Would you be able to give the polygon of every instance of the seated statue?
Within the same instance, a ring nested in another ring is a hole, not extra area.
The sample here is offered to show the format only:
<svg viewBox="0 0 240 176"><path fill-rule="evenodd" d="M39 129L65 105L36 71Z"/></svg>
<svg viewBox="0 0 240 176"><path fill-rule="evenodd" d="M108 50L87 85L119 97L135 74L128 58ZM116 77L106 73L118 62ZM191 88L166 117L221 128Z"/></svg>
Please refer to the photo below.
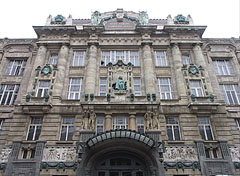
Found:
<svg viewBox="0 0 240 176"><path fill-rule="evenodd" d="M126 90L126 86L124 81L123 80L121 76L119 76L119 77L115 84L115 90Z"/></svg>

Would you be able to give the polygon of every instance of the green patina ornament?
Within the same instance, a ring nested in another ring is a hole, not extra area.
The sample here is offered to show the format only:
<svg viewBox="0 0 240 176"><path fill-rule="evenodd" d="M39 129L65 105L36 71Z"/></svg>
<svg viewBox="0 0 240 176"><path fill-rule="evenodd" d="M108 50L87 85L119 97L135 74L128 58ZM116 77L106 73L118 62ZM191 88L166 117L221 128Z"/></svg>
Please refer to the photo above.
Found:
<svg viewBox="0 0 240 176"><path fill-rule="evenodd" d="M51 21L51 24L66 24L66 20L62 15L58 15L54 18L55 19Z"/></svg>
<svg viewBox="0 0 240 176"><path fill-rule="evenodd" d="M196 66L192 65L191 66L190 65L188 69L189 73L190 73L194 75L198 74L199 72L198 68Z"/></svg>
<svg viewBox="0 0 240 176"><path fill-rule="evenodd" d="M100 12L96 11L93 13L93 24L96 25L98 24L98 20L99 18Z"/></svg>
<svg viewBox="0 0 240 176"><path fill-rule="evenodd" d="M130 101L133 102L134 100L134 94L130 94Z"/></svg>
<svg viewBox="0 0 240 176"><path fill-rule="evenodd" d="M89 101L88 100L89 95L87 94L85 94L85 101Z"/></svg>
<svg viewBox="0 0 240 176"><path fill-rule="evenodd" d="M152 100L151 99L151 95L148 93L146 96L148 101Z"/></svg>
<svg viewBox="0 0 240 176"><path fill-rule="evenodd" d="M111 96L110 94L107 94L107 101L110 102Z"/></svg>
<svg viewBox="0 0 240 176"><path fill-rule="evenodd" d="M51 74L52 70L50 66L50 65L47 64L46 67L45 65L41 71L42 74L46 75Z"/></svg>
<svg viewBox="0 0 240 176"><path fill-rule="evenodd" d="M31 97L28 93L26 96L26 102L29 102Z"/></svg>
<svg viewBox="0 0 240 176"><path fill-rule="evenodd" d="M126 90L126 83L124 82L122 77L120 75L118 79L116 82L116 83L113 84L114 91L115 90Z"/></svg>
<svg viewBox="0 0 240 176"><path fill-rule="evenodd" d="M177 15L176 19L175 24L189 24L189 22L186 18L186 17L181 14L180 14L178 15Z"/></svg>
<svg viewBox="0 0 240 176"><path fill-rule="evenodd" d="M192 101L195 102L196 101L196 97L193 93L191 96Z"/></svg>
<svg viewBox="0 0 240 176"><path fill-rule="evenodd" d="M209 96L211 102L214 102L214 96L215 95L211 94Z"/></svg>
<svg viewBox="0 0 240 176"><path fill-rule="evenodd" d="M90 94L90 99L92 102L94 98L94 94Z"/></svg>
<svg viewBox="0 0 240 176"><path fill-rule="evenodd" d="M152 100L155 101L156 101L156 94L152 94Z"/></svg>

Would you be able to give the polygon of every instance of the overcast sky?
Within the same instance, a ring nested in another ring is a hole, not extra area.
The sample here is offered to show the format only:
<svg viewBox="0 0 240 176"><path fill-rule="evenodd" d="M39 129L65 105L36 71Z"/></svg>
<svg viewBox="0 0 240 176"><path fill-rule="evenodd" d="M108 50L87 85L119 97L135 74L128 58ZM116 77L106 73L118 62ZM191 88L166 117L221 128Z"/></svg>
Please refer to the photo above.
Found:
<svg viewBox="0 0 240 176"><path fill-rule="evenodd" d="M240 5L239 0L63 0L42 0L38 1L34 0L1 0L0 21L0 38L8 37L9 38L37 38L32 26L39 26L44 25L49 14L53 16L60 14L67 17L70 13L74 19L83 18L91 18L91 13L96 10L103 12L116 10L118 8L123 8L124 10L137 12L142 11L147 11L149 18L166 18L169 14L173 17L180 13L187 17L189 13L192 17L195 25L208 25L203 37L208 38L228 38L233 37L238 38L240 35Z"/></svg>

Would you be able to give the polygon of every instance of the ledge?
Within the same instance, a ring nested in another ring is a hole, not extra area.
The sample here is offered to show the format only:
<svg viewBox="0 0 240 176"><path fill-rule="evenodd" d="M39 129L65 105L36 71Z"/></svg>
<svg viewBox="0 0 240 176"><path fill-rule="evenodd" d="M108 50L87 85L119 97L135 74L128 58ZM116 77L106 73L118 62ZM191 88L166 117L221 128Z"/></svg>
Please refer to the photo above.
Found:
<svg viewBox="0 0 240 176"><path fill-rule="evenodd" d="M184 141L168 141L170 140L166 141L168 144L184 144L186 142Z"/></svg>
<svg viewBox="0 0 240 176"><path fill-rule="evenodd" d="M73 141L56 141L56 144L73 144L75 142Z"/></svg>

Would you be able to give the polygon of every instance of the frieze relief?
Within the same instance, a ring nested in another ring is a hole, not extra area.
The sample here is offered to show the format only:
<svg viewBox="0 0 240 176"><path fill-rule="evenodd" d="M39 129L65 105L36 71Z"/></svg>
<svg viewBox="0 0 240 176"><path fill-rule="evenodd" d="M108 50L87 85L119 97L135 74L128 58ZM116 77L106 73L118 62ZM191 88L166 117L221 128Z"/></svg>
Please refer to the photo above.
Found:
<svg viewBox="0 0 240 176"><path fill-rule="evenodd" d="M240 162L240 149L236 147L231 147L229 148L232 160L232 161L236 162Z"/></svg>
<svg viewBox="0 0 240 176"><path fill-rule="evenodd" d="M76 148L72 147L48 147L44 149L43 154L43 161L46 162L75 162L77 158L76 152Z"/></svg>
<svg viewBox="0 0 240 176"><path fill-rule="evenodd" d="M162 155L164 155L164 161L171 162L176 162L183 161L187 162L198 161L197 153L194 147L189 147L191 146L185 147L177 147L173 146L175 147L166 147L166 152Z"/></svg>
<svg viewBox="0 0 240 176"><path fill-rule="evenodd" d="M4 163L8 162L8 158L10 153L11 153L12 149L10 148L4 148L1 150L0 157L0 163Z"/></svg>

